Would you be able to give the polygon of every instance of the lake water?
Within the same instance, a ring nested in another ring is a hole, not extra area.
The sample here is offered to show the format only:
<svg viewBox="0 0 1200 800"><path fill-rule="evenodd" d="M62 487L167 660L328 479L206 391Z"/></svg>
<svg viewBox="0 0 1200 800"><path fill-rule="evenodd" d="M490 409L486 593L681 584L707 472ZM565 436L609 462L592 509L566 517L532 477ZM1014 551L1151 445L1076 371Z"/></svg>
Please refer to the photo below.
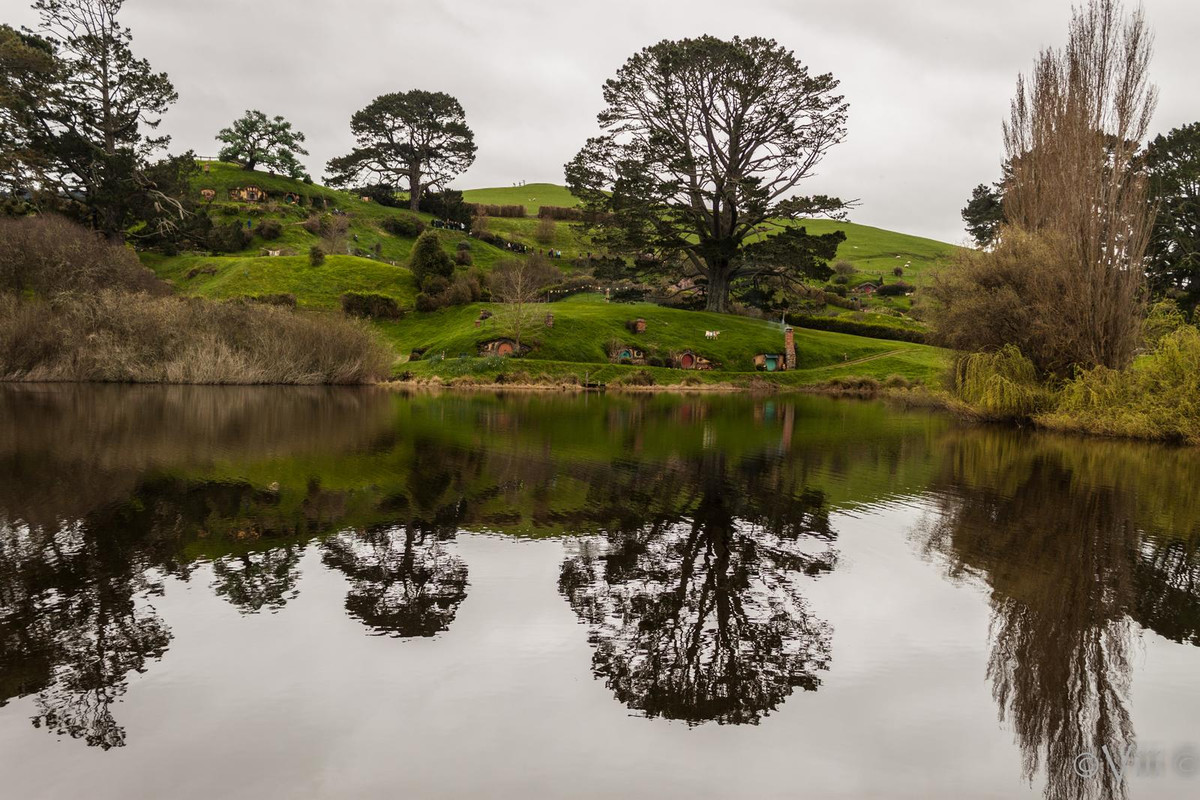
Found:
<svg viewBox="0 0 1200 800"><path fill-rule="evenodd" d="M812 397L398 395L381 390L154 387L0 386L0 798L635 797L1184 797L1200 791L1200 454L1189 450L960 425L942 415Z"/></svg>

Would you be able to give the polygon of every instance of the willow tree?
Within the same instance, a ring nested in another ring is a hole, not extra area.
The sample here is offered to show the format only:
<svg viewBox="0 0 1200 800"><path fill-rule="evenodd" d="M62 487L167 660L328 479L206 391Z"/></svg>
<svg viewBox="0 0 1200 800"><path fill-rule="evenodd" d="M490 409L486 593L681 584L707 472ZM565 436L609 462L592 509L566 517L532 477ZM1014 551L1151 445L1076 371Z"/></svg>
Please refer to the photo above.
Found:
<svg viewBox="0 0 1200 800"><path fill-rule="evenodd" d="M757 37L725 41L710 36L658 43L632 56L603 87L605 108L597 117L603 133L590 139L566 168L567 184L584 204L594 237L611 250L641 256L640 263L657 264L675 276L689 278L705 291L708 310L728 311L731 285L740 279L773 279L791 283L820 274L844 237L839 233L816 237L791 222L802 217L843 214L847 204L833 197L797 197L797 187L812 174L828 150L845 138L847 105L835 91L839 83L829 74L814 75L788 50L772 40Z"/></svg>
<svg viewBox="0 0 1200 800"><path fill-rule="evenodd" d="M357 143L351 153L328 161L329 184L337 186L361 185L371 179L376 183L407 187L411 209L417 211L422 193L429 188L442 186L465 170L474 162L476 147L471 129L466 124L464 111L458 100L445 93L414 90L408 92L383 94L351 117L351 129Z"/></svg>

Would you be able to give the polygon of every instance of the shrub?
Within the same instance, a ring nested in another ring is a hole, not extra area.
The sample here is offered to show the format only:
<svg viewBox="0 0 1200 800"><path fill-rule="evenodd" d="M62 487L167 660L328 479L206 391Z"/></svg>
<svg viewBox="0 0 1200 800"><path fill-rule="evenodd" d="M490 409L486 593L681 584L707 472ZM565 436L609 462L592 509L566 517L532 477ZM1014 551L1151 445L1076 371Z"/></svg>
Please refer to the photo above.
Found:
<svg viewBox="0 0 1200 800"><path fill-rule="evenodd" d="M926 336L922 331L853 320L842 317L824 316L786 315L787 322L795 327L844 333L880 339L920 343L926 343Z"/></svg>
<svg viewBox="0 0 1200 800"><path fill-rule="evenodd" d="M437 232L433 230L427 230L419 236L414 246L410 259L410 268L419 285L423 285L427 278L437 276L448 278L454 274L454 263L450 256L442 249L441 240Z"/></svg>
<svg viewBox="0 0 1200 800"><path fill-rule="evenodd" d="M253 234L238 221L232 221L224 224L214 226L209 232L207 238L207 243L210 250L220 253L234 253L244 250L249 244Z"/></svg>
<svg viewBox="0 0 1200 800"><path fill-rule="evenodd" d="M416 295L415 302L415 307L418 312L429 312L437 310L442 307L441 303L439 299L424 292L421 292Z"/></svg>
<svg viewBox="0 0 1200 800"><path fill-rule="evenodd" d="M80 225L54 214L20 218L0 218L0 291L29 292L46 295L70 291L88 291L105 288L164 293L169 289L140 263L133 251L122 245L110 243Z"/></svg>
<svg viewBox="0 0 1200 800"><path fill-rule="evenodd" d="M272 219L268 219L260 222L254 231L262 238L269 241L277 239L282 235L282 225L278 220Z"/></svg>
<svg viewBox="0 0 1200 800"><path fill-rule="evenodd" d="M293 293L276 293L274 294L265 294L250 296L246 298L248 301L253 302L290 308L297 309L297 299Z"/></svg>
<svg viewBox="0 0 1200 800"><path fill-rule="evenodd" d="M404 315L395 298L375 293L347 292L341 296L341 305L343 312L347 315L370 319L399 319Z"/></svg>
<svg viewBox="0 0 1200 800"><path fill-rule="evenodd" d="M645 369L639 369L619 376L611 382L619 386L651 386L656 385L656 380L653 374Z"/></svg>
<svg viewBox="0 0 1200 800"><path fill-rule="evenodd" d="M467 203L467 207L473 212L476 217L485 216L507 218L523 218L527 215L524 205L507 205Z"/></svg>
<svg viewBox="0 0 1200 800"><path fill-rule="evenodd" d="M915 287L905 282L899 281L892 284L886 284L879 287L876 291L877 296L886 297L903 296L912 292Z"/></svg>
<svg viewBox="0 0 1200 800"><path fill-rule="evenodd" d="M635 303L644 301L647 293L646 289L642 287L631 286L618 288L611 293L609 298L612 302L631 303Z"/></svg>
<svg viewBox="0 0 1200 800"><path fill-rule="evenodd" d="M535 237L540 243L549 245L554 242L556 235L556 223L553 218L545 217L539 221L535 231Z"/></svg>
<svg viewBox="0 0 1200 800"><path fill-rule="evenodd" d="M463 305L481 300L482 290L480 279L474 275L460 275L454 281L442 294L442 300L445 306L452 306Z"/></svg>
<svg viewBox="0 0 1200 800"><path fill-rule="evenodd" d="M1046 229L1034 235L1010 228L992 251L963 251L951 266L939 270L933 283L921 291L929 296L929 313L937 344L961 351L997 350L1005 344L1013 344L1034 363L1040 374L1069 378L1077 365L1086 368L1100 364L1118 369L1128 363L1141 337L1141 303L1120 301L1128 277L1099 263L1095 269L1082 270L1071 238ZM1112 293L1095 283L1106 277L1112 282Z"/></svg>
<svg viewBox="0 0 1200 800"><path fill-rule="evenodd" d="M839 274L833 277L833 283L840 286L843 286L848 283L848 276Z"/></svg>
<svg viewBox="0 0 1200 800"><path fill-rule="evenodd" d="M162 297L105 290L83 295L60 295L48 302L20 299L11 295L0 295L0 380L103 381L166 383L292 384L359 383L385 378L392 358L388 349L360 322L337 317L309 315L274 306L254 303L223 303L171 296Z"/></svg>
<svg viewBox="0 0 1200 800"><path fill-rule="evenodd" d="M473 264L473 259L469 249L457 249L454 258L455 265L463 266L469 266Z"/></svg>
<svg viewBox="0 0 1200 800"><path fill-rule="evenodd" d="M215 275L218 271L216 267L211 265L207 265L202 267L194 267L188 270L185 274L185 278L189 280L201 275Z"/></svg>
<svg viewBox="0 0 1200 800"><path fill-rule="evenodd" d="M968 406L970 410L983 417L993 419L1024 419L1045 408L1049 400L1049 393L1040 381L1035 365L1013 345L1006 345L997 351L972 353L959 356L954 364L951 378L953 395Z"/></svg>
<svg viewBox="0 0 1200 800"><path fill-rule="evenodd" d="M384 231L395 236L407 238L415 238L421 235L426 227L424 221L412 214L401 214L394 216L390 216L383 219L380 226Z"/></svg>
<svg viewBox="0 0 1200 800"><path fill-rule="evenodd" d="M902 277L904 274L904 268L901 266L896 266L892 271L894 276L898 277Z"/></svg>
<svg viewBox="0 0 1200 800"><path fill-rule="evenodd" d="M856 273L857 269L854 264L846 260L839 260L834 265L833 270L836 275L847 279ZM841 281L842 284L847 281Z"/></svg>

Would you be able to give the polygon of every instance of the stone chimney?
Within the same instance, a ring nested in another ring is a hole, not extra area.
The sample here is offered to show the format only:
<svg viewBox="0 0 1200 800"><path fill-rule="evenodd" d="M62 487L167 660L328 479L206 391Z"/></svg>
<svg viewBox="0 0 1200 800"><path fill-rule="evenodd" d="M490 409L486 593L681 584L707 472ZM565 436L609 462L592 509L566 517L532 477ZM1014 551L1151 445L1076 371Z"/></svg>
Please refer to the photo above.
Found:
<svg viewBox="0 0 1200 800"><path fill-rule="evenodd" d="M786 369L793 370L797 368L797 363L793 328L789 326L785 328L785 359Z"/></svg>
<svg viewBox="0 0 1200 800"><path fill-rule="evenodd" d="M644 333L646 329L646 321L642 318L638 318L635 322L635 333Z"/></svg>
<svg viewBox="0 0 1200 800"><path fill-rule="evenodd" d="M554 313L547 313L545 317L545 326L548 328L554 328Z"/></svg>

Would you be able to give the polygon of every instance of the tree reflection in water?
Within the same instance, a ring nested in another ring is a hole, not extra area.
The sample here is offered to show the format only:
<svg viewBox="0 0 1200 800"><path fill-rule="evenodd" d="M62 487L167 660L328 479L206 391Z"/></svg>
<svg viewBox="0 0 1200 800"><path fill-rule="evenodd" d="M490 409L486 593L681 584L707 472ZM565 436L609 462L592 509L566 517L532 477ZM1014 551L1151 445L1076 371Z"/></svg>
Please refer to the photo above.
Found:
<svg viewBox="0 0 1200 800"><path fill-rule="evenodd" d="M344 573L352 582L346 601L347 612L377 633L405 637L431 636L447 630L466 594L468 575L465 562L445 549L445 541L453 536L411 526L379 527L339 533L324 542L324 563Z"/></svg>
<svg viewBox="0 0 1200 800"><path fill-rule="evenodd" d="M103 526L92 529L85 522L51 529L33 528L0 520L0 673L6 678L0 688L0 705L15 697L35 693L34 725L106 749L125 745L125 731L114 719L112 706L125 691L129 673L144 671L149 661L161 658L171 639L170 631L147 600L162 589L143 564L132 560L124 543Z"/></svg>
<svg viewBox="0 0 1200 800"><path fill-rule="evenodd" d="M731 724L757 723L796 689L815 690L830 662L832 627L812 615L798 585L803 577L826 573L836 564L833 535L821 494L797 491L778 464L767 470L750 462L731 470L720 455L710 455L682 466L638 469L626 473L626 484L595 486L597 498L610 498L604 517L625 521L601 537L581 540L562 566L558 587L587 626L594 649L593 668L621 702L647 716L681 720L693 726L708 721ZM647 497L649 508L630 514L622 499Z"/></svg>
<svg viewBox="0 0 1200 800"><path fill-rule="evenodd" d="M1022 437L1009 431L979 431L956 436L948 446L947 471L938 490L939 514L922 532L927 549L947 559L952 576L978 576L990 585L992 613L988 675L1001 720L1010 722L1022 753L1025 776L1031 781L1044 768L1047 798L1125 797L1128 787L1103 760L1105 751L1118 761L1136 743L1129 710L1130 654L1136 637L1135 621L1154 629L1156 612L1176 628L1199 607L1193 544L1145 530L1132 464L1121 486L1102 479L1115 466L1108 459L1103 473L1094 473L1097 454L1067 439ZM1078 775L1075 759L1085 752L1096 756L1103 767L1093 779ZM1196 636L1194 629L1163 632L1179 641Z"/></svg>
<svg viewBox="0 0 1200 800"><path fill-rule="evenodd" d="M468 571L465 562L447 549L467 514L471 499L468 485L482 472L483 453L445 446L431 438L419 438L414 441L406 492L388 498L384 504L399 522L340 532L322 542L324 564L345 574L351 584L346 600L346 611L376 633L402 637L430 637L447 630L468 590Z"/></svg>

